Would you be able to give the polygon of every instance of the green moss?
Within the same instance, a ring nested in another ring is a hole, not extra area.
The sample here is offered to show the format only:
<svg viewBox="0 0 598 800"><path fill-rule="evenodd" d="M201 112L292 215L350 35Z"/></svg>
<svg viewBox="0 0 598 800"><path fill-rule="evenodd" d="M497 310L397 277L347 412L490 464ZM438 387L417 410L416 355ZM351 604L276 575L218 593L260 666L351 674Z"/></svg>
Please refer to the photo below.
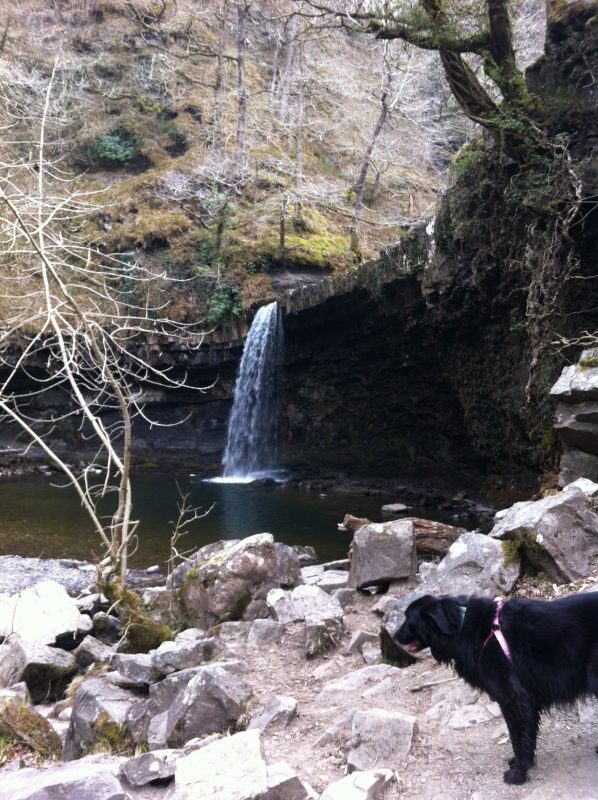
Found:
<svg viewBox="0 0 598 800"><path fill-rule="evenodd" d="M598 368L598 356L594 356L592 357L582 358L579 362L579 366L583 368Z"/></svg>
<svg viewBox="0 0 598 800"><path fill-rule="evenodd" d="M146 653L153 649L156 649L163 641L169 641L174 639L174 634L171 628L164 624L155 622L147 617L143 622L133 622L129 623L126 630L127 636L132 652Z"/></svg>
<svg viewBox="0 0 598 800"><path fill-rule="evenodd" d="M130 733L125 726L114 721L106 711L101 711L93 722L91 726L97 738L97 745L92 749L119 755L133 755L135 751L135 746Z"/></svg>
<svg viewBox="0 0 598 800"><path fill-rule="evenodd" d="M504 540L500 543L503 554L503 563L505 567L511 566L525 559L527 553L535 553L539 554L544 552L542 546L537 542L535 533L522 532L512 539Z"/></svg>

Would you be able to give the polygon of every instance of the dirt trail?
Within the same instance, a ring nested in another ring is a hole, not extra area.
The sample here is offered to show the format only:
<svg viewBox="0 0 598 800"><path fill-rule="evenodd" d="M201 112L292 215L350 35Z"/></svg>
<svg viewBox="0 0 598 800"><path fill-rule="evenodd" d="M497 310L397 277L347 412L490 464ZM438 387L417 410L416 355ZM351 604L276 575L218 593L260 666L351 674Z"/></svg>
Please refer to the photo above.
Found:
<svg viewBox="0 0 598 800"><path fill-rule="evenodd" d="M280 644L265 651L248 650L243 640L233 645L237 653L246 659L252 670L247 676L260 702L275 694L292 695L298 702L298 715L285 731L262 734L268 763L284 759L320 793L328 784L343 777L350 746L350 724L322 747L315 743L327 729L354 708L377 708L417 715L418 725L410 755L404 761L391 765L397 780L386 789L382 800L409 798L415 800L566 800L598 800L598 703L594 701L548 715L544 720L538 748L538 764L523 787L506 786L501 778L508 758L512 755L505 724L497 707L484 695L478 696L449 670L429 657L381 682L375 690L370 683L363 698L363 691L349 692L326 703L317 698L325 682L337 679L365 666L361 654L342 655L353 631L360 629L378 633L381 619L371 611L377 599L358 595L345 610L346 634L338 651L306 661L303 650L303 630L299 624L286 632ZM411 690L425 683L439 684L417 692Z"/></svg>

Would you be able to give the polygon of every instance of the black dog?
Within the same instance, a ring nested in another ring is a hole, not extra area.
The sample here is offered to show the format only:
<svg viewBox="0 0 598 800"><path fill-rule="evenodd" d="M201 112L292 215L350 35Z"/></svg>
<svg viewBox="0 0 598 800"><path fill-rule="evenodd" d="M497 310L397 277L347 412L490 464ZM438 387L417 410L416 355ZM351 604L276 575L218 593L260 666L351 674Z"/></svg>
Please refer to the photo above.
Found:
<svg viewBox="0 0 598 800"><path fill-rule="evenodd" d="M435 660L444 663L453 663L457 673L471 685L484 690L499 704L508 728L514 754L504 775L506 783L518 784L526 782L528 769L534 764L537 736L541 713L553 705L568 704L581 697L598 694L598 592L571 596L553 601L513 600L500 604L486 598L444 596L437 598L427 595L416 600L407 608L405 621L395 636L397 642L413 653L429 645Z"/></svg>

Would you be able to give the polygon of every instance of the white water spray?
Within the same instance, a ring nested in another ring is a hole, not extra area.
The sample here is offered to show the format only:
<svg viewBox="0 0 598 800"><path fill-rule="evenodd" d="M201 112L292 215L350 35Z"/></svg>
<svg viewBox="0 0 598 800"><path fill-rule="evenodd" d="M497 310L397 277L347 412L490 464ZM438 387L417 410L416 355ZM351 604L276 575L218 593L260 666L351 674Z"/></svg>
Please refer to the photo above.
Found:
<svg viewBox="0 0 598 800"><path fill-rule="evenodd" d="M238 481L270 476L276 468L279 420L279 398L283 335L282 321L277 302L259 308L250 329L245 344L234 391L233 405L228 428L228 439L223 459L223 480Z"/></svg>

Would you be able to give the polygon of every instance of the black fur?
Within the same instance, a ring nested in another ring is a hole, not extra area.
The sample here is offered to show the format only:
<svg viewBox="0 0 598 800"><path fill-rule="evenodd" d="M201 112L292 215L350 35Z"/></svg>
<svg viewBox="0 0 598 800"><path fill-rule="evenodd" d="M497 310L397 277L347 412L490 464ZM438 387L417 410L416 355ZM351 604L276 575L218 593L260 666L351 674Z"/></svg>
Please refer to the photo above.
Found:
<svg viewBox="0 0 598 800"><path fill-rule="evenodd" d="M429 645L435 660L453 664L458 674L473 686L485 690L500 706L509 730L514 755L504 776L506 783L525 783L528 769L534 764L537 736L541 713L552 706L569 704L579 698L598 694L598 592L576 595L552 601L512 600L505 603L501 611L500 626L509 646L512 660L507 659L495 637L484 643L491 630L495 612L495 603L487 598L442 596L437 598L427 595L416 600L407 608L405 621L396 635L396 641L414 651ZM460 606L466 606L465 617L460 610Z"/></svg>

